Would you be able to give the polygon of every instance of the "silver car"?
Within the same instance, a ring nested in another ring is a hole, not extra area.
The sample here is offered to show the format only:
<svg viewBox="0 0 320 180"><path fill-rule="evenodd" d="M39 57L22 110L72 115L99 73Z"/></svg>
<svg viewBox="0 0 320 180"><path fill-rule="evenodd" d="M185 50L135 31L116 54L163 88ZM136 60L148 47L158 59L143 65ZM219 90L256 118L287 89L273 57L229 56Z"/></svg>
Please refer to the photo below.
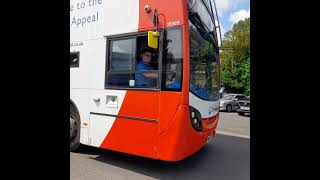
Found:
<svg viewBox="0 0 320 180"><path fill-rule="evenodd" d="M240 99L245 98L246 96L242 94L225 94L221 97L220 102L220 110L224 110L228 112L235 111L239 108L238 103L237 105L237 100Z"/></svg>
<svg viewBox="0 0 320 180"><path fill-rule="evenodd" d="M246 97L248 98L245 98L238 100L238 104L239 108L238 107L237 111L239 115L244 115L245 113L250 114L250 97Z"/></svg>

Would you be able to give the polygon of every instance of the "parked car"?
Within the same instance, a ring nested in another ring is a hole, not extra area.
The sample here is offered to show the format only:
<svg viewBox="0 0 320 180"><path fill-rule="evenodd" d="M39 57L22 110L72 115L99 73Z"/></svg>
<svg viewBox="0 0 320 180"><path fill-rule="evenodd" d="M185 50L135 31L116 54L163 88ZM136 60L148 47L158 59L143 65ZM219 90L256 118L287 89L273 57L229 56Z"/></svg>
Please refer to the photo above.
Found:
<svg viewBox="0 0 320 180"><path fill-rule="evenodd" d="M249 113L250 115L250 97L246 97L248 98L239 99L238 102L239 109L238 107L237 112L239 115L244 115L245 113Z"/></svg>
<svg viewBox="0 0 320 180"><path fill-rule="evenodd" d="M237 111L235 110L239 108L237 101L238 100L246 97L245 95L241 94L225 94L221 97L220 102L220 110L226 110L228 112L235 111Z"/></svg>

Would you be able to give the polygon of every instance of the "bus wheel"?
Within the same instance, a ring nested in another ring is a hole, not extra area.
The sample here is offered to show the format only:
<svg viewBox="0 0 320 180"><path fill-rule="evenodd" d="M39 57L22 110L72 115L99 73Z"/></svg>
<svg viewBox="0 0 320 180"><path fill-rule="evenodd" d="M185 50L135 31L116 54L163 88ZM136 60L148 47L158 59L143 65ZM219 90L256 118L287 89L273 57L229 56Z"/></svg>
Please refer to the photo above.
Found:
<svg viewBox="0 0 320 180"><path fill-rule="evenodd" d="M228 104L226 108L227 112L231 112L232 111L232 107L229 103L229 106Z"/></svg>
<svg viewBox="0 0 320 180"><path fill-rule="evenodd" d="M74 151L79 147L80 143L80 119L78 114L75 110L73 106L70 105L70 151Z"/></svg>

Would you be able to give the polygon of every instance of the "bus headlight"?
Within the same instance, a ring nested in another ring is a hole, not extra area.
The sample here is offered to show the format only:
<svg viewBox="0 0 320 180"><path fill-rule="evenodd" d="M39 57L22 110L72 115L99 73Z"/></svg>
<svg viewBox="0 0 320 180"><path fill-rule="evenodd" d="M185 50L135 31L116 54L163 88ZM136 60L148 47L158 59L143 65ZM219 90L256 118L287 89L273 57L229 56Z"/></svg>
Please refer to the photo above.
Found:
<svg viewBox="0 0 320 180"><path fill-rule="evenodd" d="M194 108L190 106L189 105L190 118L192 126L196 131L201 132L202 132L202 128L201 117L200 112L198 111Z"/></svg>

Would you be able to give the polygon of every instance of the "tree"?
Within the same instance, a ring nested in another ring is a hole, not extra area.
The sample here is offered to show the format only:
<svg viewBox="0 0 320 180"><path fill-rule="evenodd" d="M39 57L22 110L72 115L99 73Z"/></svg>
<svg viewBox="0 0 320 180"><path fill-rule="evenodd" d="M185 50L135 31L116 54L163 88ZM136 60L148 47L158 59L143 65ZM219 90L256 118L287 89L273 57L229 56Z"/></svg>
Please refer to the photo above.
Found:
<svg viewBox="0 0 320 180"><path fill-rule="evenodd" d="M246 18L233 25L232 30L227 32L224 36L223 45L223 49L227 49L221 51L221 78L222 82L226 85L226 92L243 93L249 96L250 92L250 18Z"/></svg>

